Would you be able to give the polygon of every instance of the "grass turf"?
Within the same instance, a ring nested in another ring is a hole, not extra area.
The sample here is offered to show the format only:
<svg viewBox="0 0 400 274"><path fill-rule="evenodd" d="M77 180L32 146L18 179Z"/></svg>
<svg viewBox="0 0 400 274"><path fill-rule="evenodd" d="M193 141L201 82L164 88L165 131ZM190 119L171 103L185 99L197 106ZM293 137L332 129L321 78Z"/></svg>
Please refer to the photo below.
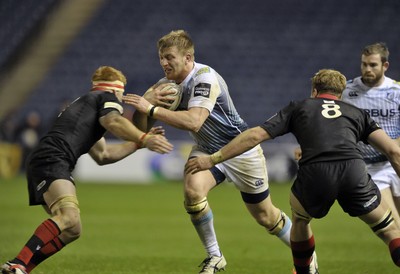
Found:
<svg viewBox="0 0 400 274"><path fill-rule="evenodd" d="M183 210L182 187L179 182L160 183L148 185L89 184L77 182L83 228L82 237L68 246L35 269L32 273L61 274L81 273L128 274L165 274L198 273L197 265L204 259L205 254L187 215ZM228 263L226 273L234 274L291 273L292 261L290 250L278 240L270 235L253 220L241 201L239 192L229 184L225 183L210 192L209 200L214 212L214 221L220 245ZM348 216L335 204L327 217L321 220L313 220L312 225L315 236L320 272L324 274L351 273L373 274L378 273L399 273L392 262L387 247L359 220ZM25 178L19 177L14 179L0 179L0 208L2 224L0 226L0 262L13 258L19 251L38 225L47 217L41 207L28 207ZM271 184L271 190L273 203L289 214L288 196L291 184Z"/></svg>

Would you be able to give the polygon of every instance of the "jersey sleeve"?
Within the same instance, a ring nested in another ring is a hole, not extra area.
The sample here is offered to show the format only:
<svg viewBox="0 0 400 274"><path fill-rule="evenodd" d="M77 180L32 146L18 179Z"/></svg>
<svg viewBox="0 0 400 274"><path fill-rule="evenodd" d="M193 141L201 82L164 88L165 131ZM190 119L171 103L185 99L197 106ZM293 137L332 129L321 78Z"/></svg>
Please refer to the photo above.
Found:
<svg viewBox="0 0 400 274"><path fill-rule="evenodd" d="M98 109L99 117L101 117L107 114L112 111L118 111L122 116L123 112L123 108L122 105L117 98L113 93L105 92L103 92L103 93L99 95L98 102Z"/></svg>
<svg viewBox="0 0 400 274"><path fill-rule="evenodd" d="M202 107L207 109L212 112L218 96L220 95L221 91L218 81L214 73L212 73L210 67L204 67L197 71L194 77L194 84L193 89L191 93L191 98L189 99L188 108L197 107Z"/></svg>
<svg viewBox="0 0 400 274"><path fill-rule="evenodd" d="M369 144L367 140L369 135L376 130L381 129L381 128L378 123L374 121L367 113L363 111L364 115L364 120L365 128L364 133L361 137L361 141L365 143L365 144Z"/></svg>
<svg viewBox="0 0 400 274"><path fill-rule="evenodd" d="M269 135L273 138L283 135L289 132L290 132L290 123L293 112L295 108L295 102L291 102L290 104L282 109L277 113L264 122L260 127L267 131Z"/></svg>

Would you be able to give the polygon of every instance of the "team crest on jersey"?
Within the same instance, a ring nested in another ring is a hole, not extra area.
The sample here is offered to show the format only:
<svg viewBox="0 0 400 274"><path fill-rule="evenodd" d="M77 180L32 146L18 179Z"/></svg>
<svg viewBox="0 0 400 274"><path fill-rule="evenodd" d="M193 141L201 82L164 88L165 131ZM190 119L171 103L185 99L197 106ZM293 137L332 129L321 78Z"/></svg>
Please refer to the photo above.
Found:
<svg viewBox="0 0 400 274"><path fill-rule="evenodd" d="M200 69L199 69L195 75L195 77L204 73L208 73L210 72L210 68L209 67L205 67Z"/></svg>
<svg viewBox="0 0 400 274"><path fill-rule="evenodd" d="M195 86L194 91L194 97L200 96L208 98L210 97L211 84L207 83L199 83L199 84Z"/></svg>
<svg viewBox="0 0 400 274"><path fill-rule="evenodd" d="M357 97L358 95L356 91L350 91L349 93L349 97Z"/></svg>

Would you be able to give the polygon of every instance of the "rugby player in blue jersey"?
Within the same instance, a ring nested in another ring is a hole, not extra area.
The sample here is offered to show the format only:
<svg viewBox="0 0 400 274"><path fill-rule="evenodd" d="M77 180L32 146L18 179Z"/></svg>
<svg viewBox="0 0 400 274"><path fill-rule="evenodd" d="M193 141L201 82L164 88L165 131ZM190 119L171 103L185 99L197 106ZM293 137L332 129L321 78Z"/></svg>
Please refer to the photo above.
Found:
<svg viewBox="0 0 400 274"><path fill-rule="evenodd" d="M355 78L349 81L343 93L342 100L365 110L380 126L386 133L400 145L400 83L386 76L385 73L389 67L389 50L385 43L377 43L367 46L362 50L361 59L361 76ZM391 207L393 216L400 226L400 179L390 164L386 156L369 145L360 142L359 147L361 151L369 173L380 190L383 198Z"/></svg>
<svg viewBox="0 0 400 274"><path fill-rule="evenodd" d="M124 96L125 102L134 106L137 110L134 115L134 124L143 130L148 129L157 119L174 127L189 131L195 143L189 158L197 157L201 155L211 155L249 127L238 113L229 94L228 87L223 78L210 66L195 62L194 45L187 32L179 29L164 36L158 42L158 51L161 66L165 74L166 79L175 81L182 88L182 99L176 111L172 111L159 106L168 106L164 101L166 93L161 92L163 86L154 87L142 97L137 95ZM258 223L264 227L270 234L275 235L283 241L286 245L290 245L289 235L291 224L290 218L272 203L269 189L266 163L263 152L259 145L243 154L209 169L195 174L185 174L184 181L184 206L208 255L201 265L200 273L215 273L225 268L226 262L218 243L213 223L213 214L207 196L210 190L227 179L237 187L248 210Z"/></svg>

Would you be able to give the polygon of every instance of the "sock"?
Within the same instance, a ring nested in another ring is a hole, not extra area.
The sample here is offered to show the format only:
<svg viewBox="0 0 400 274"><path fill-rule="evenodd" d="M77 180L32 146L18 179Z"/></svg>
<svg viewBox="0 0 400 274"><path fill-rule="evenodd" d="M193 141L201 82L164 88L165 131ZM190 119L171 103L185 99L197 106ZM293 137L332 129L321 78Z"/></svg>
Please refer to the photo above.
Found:
<svg viewBox="0 0 400 274"><path fill-rule="evenodd" d="M392 240L389 244L389 248L391 255L391 257L393 261L396 265L400 267L400 238L399 238Z"/></svg>
<svg viewBox="0 0 400 274"><path fill-rule="evenodd" d="M296 267L297 274L304 274L302 273L308 274L309 272L309 266L312 260L312 256L315 249L315 245L314 236L311 236L311 238L305 241L296 242L292 241L291 242L292 253L295 269Z"/></svg>
<svg viewBox="0 0 400 274"><path fill-rule="evenodd" d="M55 238L42 247L41 249L34 253L26 268L26 269L28 273L32 271L35 267L48 258L56 253L62 249L65 245L59 238L60 237L55 237Z"/></svg>
<svg viewBox="0 0 400 274"><path fill-rule="evenodd" d="M282 229L276 236L282 241L289 247L291 247L290 238L290 233L292 225L291 219L285 214L284 215L284 220L285 222L283 227L282 228Z"/></svg>
<svg viewBox="0 0 400 274"><path fill-rule="evenodd" d="M211 208L207 207L206 212L202 212L201 218L196 218L196 215L191 215L191 220L196 229L202 243L206 250L209 255L218 256L222 255L217 241L213 223L213 214Z"/></svg>
<svg viewBox="0 0 400 274"><path fill-rule="evenodd" d="M51 219L47 219L41 224L37 228L34 233L14 260L10 261L13 263L21 264L26 267L31 259L34 253L39 250L49 242L61 233L61 232L57 224Z"/></svg>
<svg viewBox="0 0 400 274"><path fill-rule="evenodd" d="M270 229L267 231L271 234L276 236L282 241L289 247L291 246L290 243L290 234L292 223L289 217L282 211L280 211L280 214L277 220L275 225Z"/></svg>

